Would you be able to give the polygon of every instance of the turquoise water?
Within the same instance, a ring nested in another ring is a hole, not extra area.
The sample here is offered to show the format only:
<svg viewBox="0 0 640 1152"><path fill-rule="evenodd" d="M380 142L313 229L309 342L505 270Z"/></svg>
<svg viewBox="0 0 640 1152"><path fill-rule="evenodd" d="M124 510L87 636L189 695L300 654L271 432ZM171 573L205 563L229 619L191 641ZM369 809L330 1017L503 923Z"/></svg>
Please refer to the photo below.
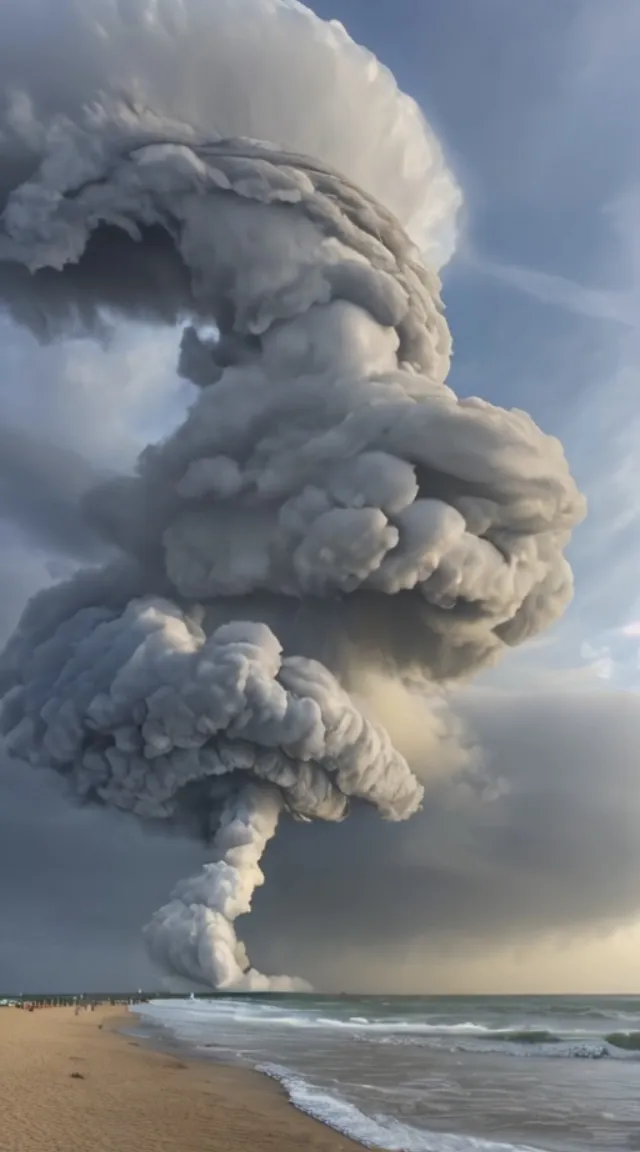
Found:
<svg viewBox="0 0 640 1152"><path fill-rule="evenodd" d="M521 1152L531 1149L547 1152L607 1152L640 1150L640 997L333 997L256 995L156 1002L143 1008L148 1023L162 1026L207 1057L245 1062L281 1080L296 1106L371 1147L397 1152Z"/></svg>

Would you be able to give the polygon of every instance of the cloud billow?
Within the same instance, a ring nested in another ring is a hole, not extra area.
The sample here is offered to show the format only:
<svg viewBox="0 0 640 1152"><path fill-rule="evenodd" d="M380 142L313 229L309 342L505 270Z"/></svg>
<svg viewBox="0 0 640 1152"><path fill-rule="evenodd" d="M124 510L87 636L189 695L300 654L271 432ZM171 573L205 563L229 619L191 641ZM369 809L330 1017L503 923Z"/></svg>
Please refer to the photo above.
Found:
<svg viewBox="0 0 640 1152"><path fill-rule="evenodd" d="M424 736L433 762L469 758L456 717L446 718L437 686L475 673L558 618L571 597L573 579L562 552L584 509L558 441L542 433L525 413L457 397L446 384L451 343L433 269L449 254L459 196L431 130L390 76L340 30L289 2L185 5L175 17L167 5L132 3L127 22L98 0L72 20L71 5L59 0L53 40L64 31L65 55L41 75L28 62L29 40L18 13L0 17L0 41L23 53L20 94L10 87L0 125L0 299L12 317L46 339L100 328L103 314L186 325L178 367L200 390L181 427L142 453L134 475L96 483L82 494L82 520L119 554L107 567L80 571L68 583L45 591L29 604L0 662L5 744L14 757L61 772L74 793L150 821L179 822L211 838L214 861L178 887L145 930L151 954L163 967L206 987L297 988L291 977L266 977L252 968L233 926L263 879L259 861L284 809L301 820L344 820L350 802L369 804L390 821L406 820L422 805L424 773L405 758L356 692L369 671L425 684ZM318 100L311 78L331 75L326 98ZM206 68L198 40L206 31L211 54Z"/></svg>

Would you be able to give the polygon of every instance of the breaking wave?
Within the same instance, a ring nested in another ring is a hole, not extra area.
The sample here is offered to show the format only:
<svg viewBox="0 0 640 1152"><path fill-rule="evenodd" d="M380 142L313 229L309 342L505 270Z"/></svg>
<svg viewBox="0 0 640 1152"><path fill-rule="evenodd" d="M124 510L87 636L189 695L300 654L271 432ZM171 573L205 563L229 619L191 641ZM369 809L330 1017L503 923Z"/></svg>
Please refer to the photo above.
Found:
<svg viewBox="0 0 640 1152"><path fill-rule="evenodd" d="M337 1093L331 1094L279 1065L265 1064L257 1069L282 1084L295 1107L299 1110L370 1149L382 1149L386 1152L539 1152L531 1146L507 1144L470 1136L426 1131L383 1115L369 1117Z"/></svg>

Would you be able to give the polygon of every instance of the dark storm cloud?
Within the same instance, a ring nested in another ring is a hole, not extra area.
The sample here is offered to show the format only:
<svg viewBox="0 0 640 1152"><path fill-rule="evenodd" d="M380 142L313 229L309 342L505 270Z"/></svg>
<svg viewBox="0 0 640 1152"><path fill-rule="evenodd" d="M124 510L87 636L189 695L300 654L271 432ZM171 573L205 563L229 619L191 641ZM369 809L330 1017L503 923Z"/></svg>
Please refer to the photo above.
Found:
<svg viewBox="0 0 640 1152"><path fill-rule="evenodd" d="M390 981L393 985L393 962L445 942L469 955L508 942L531 940L541 933L587 933L640 913L640 772L640 700L634 694L563 690L555 695L476 694L468 697L463 709L484 751L483 785L445 782L430 789L423 811L405 826L392 826L372 820L368 812L355 813L348 827L302 829L288 824L265 858L266 885L258 896L247 934L265 962L276 963L284 952L320 983L329 966L346 982L366 978L367 956L388 957Z"/></svg>
<svg viewBox="0 0 640 1152"><path fill-rule="evenodd" d="M203 851L192 842L164 835L152 836L134 823L94 809L71 806L59 780L46 773L35 773L26 765L5 760L0 762L0 926L0 991L38 990L43 991L125 989L157 985L157 975L153 972L140 937L139 925L159 902L176 875L199 866Z"/></svg>

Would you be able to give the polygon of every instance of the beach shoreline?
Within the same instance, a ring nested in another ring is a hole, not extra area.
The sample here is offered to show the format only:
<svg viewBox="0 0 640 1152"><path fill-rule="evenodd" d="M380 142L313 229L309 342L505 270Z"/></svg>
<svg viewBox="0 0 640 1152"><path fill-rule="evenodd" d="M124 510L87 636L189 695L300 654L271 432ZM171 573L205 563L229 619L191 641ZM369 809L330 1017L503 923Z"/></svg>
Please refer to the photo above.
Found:
<svg viewBox="0 0 640 1152"><path fill-rule="evenodd" d="M3 1090L1 1152L113 1152L208 1152L298 1152L302 1145L312 1152L361 1152L362 1146L296 1110L280 1085L257 1071L198 1057L181 1048L178 1054L126 1033L139 1021L135 1011L126 1013L122 1006L97 1005L94 1010L54 1007L29 1012L11 1007L0 1008L0 1081Z"/></svg>

